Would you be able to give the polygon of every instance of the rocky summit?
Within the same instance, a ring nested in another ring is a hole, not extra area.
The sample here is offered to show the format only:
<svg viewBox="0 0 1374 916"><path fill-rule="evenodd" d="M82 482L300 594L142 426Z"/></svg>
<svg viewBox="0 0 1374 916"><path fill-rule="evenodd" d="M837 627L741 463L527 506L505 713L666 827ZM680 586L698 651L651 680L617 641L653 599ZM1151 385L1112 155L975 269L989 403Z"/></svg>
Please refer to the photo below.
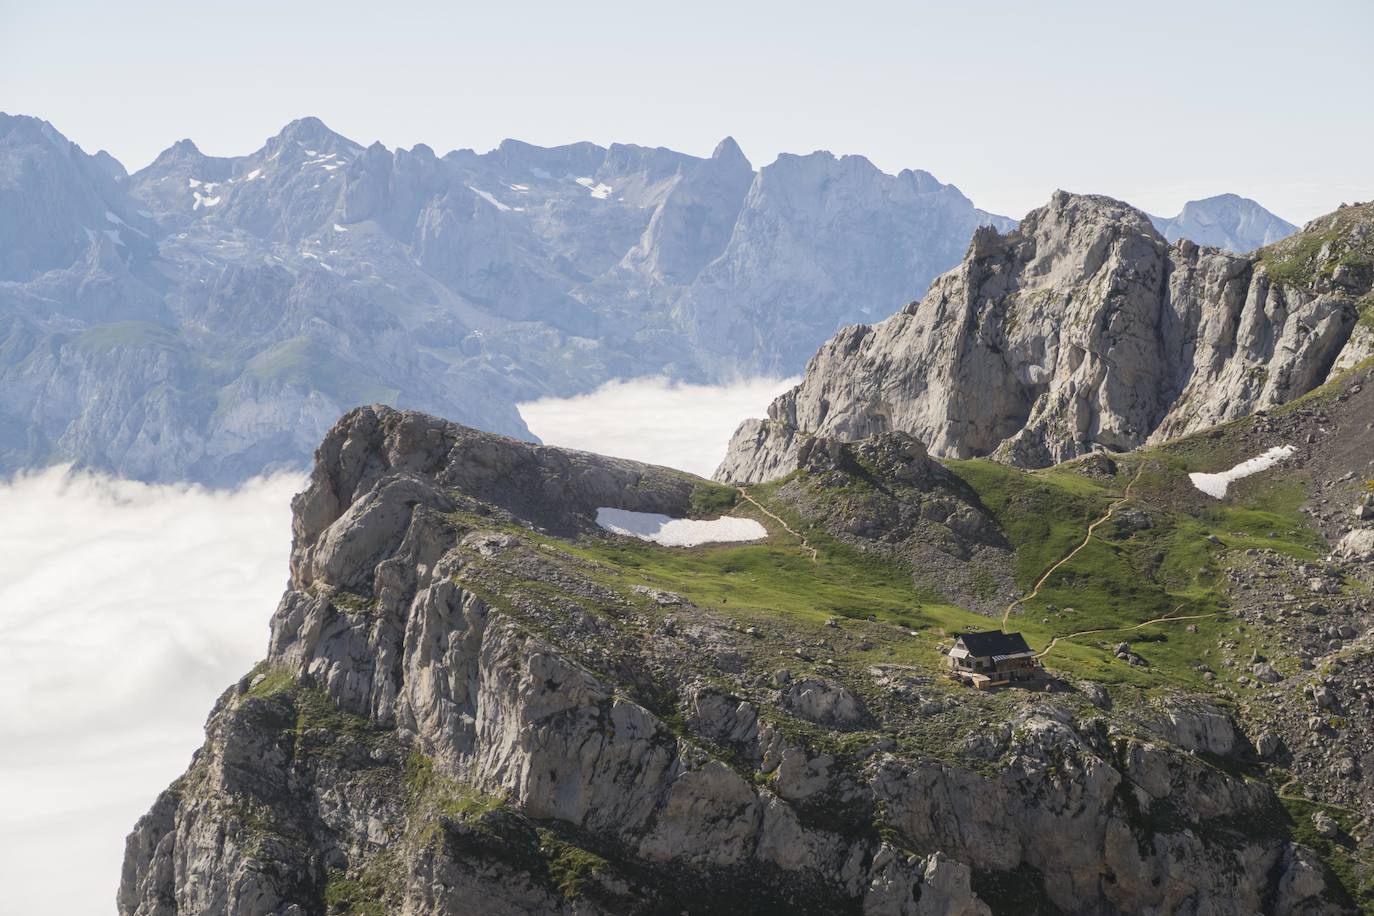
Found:
<svg viewBox="0 0 1374 916"><path fill-rule="evenodd" d="M1366 361L1290 404L1122 455L1096 453L1035 472L983 459L938 459L910 431L876 430L856 441L795 431L769 482L733 488L657 467L539 446L384 407L354 409L327 434L294 512L290 583L274 615L266 658L217 700L202 749L130 834L117 905L124 916L402 914L860 913L875 916L1026 914L1350 914L1374 906L1374 748L1365 724L1374 703L1367 533L1374 529L1374 375ZM936 285L940 302L972 271L1034 263L1065 277L1049 222L1121 211L1107 202L1064 198L1007 239L980 233L966 265ZM1019 631L1045 668L1025 689L975 690L946 678L944 649L963 632ZM765 541L678 548L612 533L596 524L603 507L683 518L750 517L767 529ZM1221 499L1196 489L1189 474L1221 472L1279 445L1291 445L1281 465L1232 481ZM1168 252L1142 219L1129 239L1090 219L1086 229L1119 241L1093 249L1105 261L1127 245Z"/></svg>
<svg viewBox="0 0 1374 916"><path fill-rule="evenodd" d="M793 470L795 446L805 435L852 440L891 430L910 432L939 457L991 456L1022 467L1045 467L1098 450L1122 452L1290 402L1374 352L1374 203L1346 207L1308 224L1303 231L1245 257L1162 237L1146 215L1113 199L1060 192L1006 234L988 226L976 232L961 265L937 279L924 298L877 325L855 325L841 330L811 358L803 382L770 405L768 420L747 422L738 432L717 477L743 483L768 480Z"/></svg>

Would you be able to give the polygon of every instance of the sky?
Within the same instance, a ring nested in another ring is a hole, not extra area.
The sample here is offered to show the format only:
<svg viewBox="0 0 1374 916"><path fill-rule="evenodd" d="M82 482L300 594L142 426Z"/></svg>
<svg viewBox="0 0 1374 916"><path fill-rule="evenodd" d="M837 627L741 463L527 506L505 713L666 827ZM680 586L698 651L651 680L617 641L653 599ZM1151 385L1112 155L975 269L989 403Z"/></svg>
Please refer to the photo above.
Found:
<svg viewBox="0 0 1374 916"><path fill-rule="evenodd" d="M291 497L305 482L294 474L254 480L232 491L185 485L147 485L58 467L0 481L0 713L0 913L112 914L126 836L156 798L189 764L216 696L246 673L266 653L269 621L288 580ZM520 405L527 424L546 441L708 473L718 464L738 420L763 415L769 401L795 380L748 380L722 387L679 385L655 378L609 384L585 396Z"/></svg>
<svg viewBox="0 0 1374 916"><path fill-rule="evenodd" d="M844 4L702 0L694 4L506 2L271 3L250 0L219 8L160 0L0 2L0 110L42 116L89 151L104 147L134 170L183 136L213 155L247 154L292 119L313 114L356 142L486 150L510 136L545 146L576 141L631 142L707 155L721 137L733 134L757 167L783 152L863 153L886 171L921 167L956 185L984 208L1016 217L1045 202L1055 188L1113 195L1160 215L1174 215L1184 201L1226 191L1251 196L1290 221L1302 222L1347 201L1374 198L1374 118L1367 117L1374 92L1374 4L1368 0L1112 3L1090 0L960 3L850 1Z"/></svg>

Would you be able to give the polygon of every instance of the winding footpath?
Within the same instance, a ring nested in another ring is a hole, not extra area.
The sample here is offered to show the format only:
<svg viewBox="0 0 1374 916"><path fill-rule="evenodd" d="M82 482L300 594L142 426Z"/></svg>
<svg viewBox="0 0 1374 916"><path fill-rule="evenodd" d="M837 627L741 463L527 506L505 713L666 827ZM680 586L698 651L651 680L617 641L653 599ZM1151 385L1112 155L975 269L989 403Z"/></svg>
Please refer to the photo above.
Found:
<svg viewBox="0 0 1374 916"><path fill-rule="evenodd" d="M1111 519L1116 510L1131 499L1131 491L1143 473L1146 464L1144 460L1120 497L1111 503L1105 513L1095 521L1090 524L1081 543L1061 559L1049 567L1036 582L1031 592L1016 599L1007 606L1003 615L1001 628L1005 631L1011 615L1016 608L1032 600L1037 596L1051 575L1071 560L1089 544L1097 528Z"/></svg>
<svg viewBox="0 0 1374 916"><path fill-rule="evenodd" d="M810 544L807 538L799 532L795 530L784 520L761 504L743 487L737 487L738 491L744 499L756 507L764 514L776 522L787 532L799 540L803 550L808 551L814 564L818 562L818 550Z"/></svg>
<svg viewBox="0 0 1374 916"><path fill-rule="evenodd" d="M1035 658L1042 658L1050 653L1060 640L1071 640L1078 637L1095 634L1118 632L1127 632L1140 629L1152 625L1165 622L1194 620L1205 619L1220 616L1223 612L1214 612L1205 614L1193 615L1173 616L1184 605L1180 605L1172 614L1145 621L1134 625L1123 627L1113 627L1092 629L1055 636L1044 650L1036 654Z"/></svg>
<svg viewBox="0 0 1374 916"><path fill-rule="evenodd" d="M1002 630L1006 630L1011 615L1016 608L1034 599L1051 576L1071 560L1089 544L1096 530L1112 518L1115 512L1132 499L1132 491L1146 467L1146 462L1142 461L1135 474L1119 498L1112 502L1103 515L1090 524L1082 541L1071 551L1048 568L1036 581L1031 591L1010 603L1005 610L1002 619ZM1169 614L1129 626L1097 628L1054 636L1046 648L1037 654L1035 658L1042 658L1049 654L1060 641L1069 640L1089 635L1118 632L1128 632L1164 622L1199 620L1220 616L1224 611L1193 615L1176 615L1187 603L1178 606Z"/></svg>

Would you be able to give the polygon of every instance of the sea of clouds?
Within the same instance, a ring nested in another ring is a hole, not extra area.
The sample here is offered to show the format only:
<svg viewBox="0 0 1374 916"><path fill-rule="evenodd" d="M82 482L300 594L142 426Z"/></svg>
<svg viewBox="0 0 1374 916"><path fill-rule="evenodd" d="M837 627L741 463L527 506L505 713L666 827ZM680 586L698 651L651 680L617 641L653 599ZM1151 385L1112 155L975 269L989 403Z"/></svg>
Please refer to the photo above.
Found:
<svg viewBox="0 0 1374 916"><path fill-rule="evenodd" d="M673 467L709 477L722 460L728 441L741 420L765 416L769 401L797 383L797 379L756 378L718 386L679 384L660 377L611 382L588 394L566 399L551 398L520 404L519 409L529 428L547 444L579 449Z"/></svg>
<svg viewBox="0 0 1374 916"><path fill-rule="evenodd" d="M291 497L304 483L300 474L254 480L234 490L136 483L59 467L0 481L0 902L0 913L113 914L125 837L163 788L186 769L215 698L260 659L266 650L269 619L287 581ZM763 414L769 400L792 382L765 378L723 386L679 385L653 378L612 383L584 396L521 404L527 424L544 442L663 464L707 475L717 466L738 421Z"/></svg>
<svg viewBox="0 0 1374 916"><path fill-rule="evenodd" d="M0 795L0 910L13 913L112 914L125 836L161 790L186 768L215 698L265 653L268 620L286 582L290 531L290 498L303 482L298 474L256 480L230 492L187 486L154 486L54 468L0 483Z"/></svg>

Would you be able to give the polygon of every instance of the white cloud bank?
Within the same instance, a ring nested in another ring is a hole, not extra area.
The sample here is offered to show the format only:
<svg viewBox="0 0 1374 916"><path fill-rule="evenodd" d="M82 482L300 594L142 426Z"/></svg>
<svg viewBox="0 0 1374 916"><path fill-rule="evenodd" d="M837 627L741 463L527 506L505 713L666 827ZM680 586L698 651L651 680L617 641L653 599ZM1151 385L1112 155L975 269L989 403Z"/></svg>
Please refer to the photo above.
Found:
<svg viewBox="0 0 1374 916"><path fill-rule="evenodd" d="M289 498L304 482L299 476L281 476L252 482L230 493L187 486L152 486L54 469L0 482L0 913L112 914L126 835L162 789L185 770L214 699L265 653L269 618L286 584L290 531ZM586 396L521 405L528 424L547 442L643 460L711 474L739 420L763 415L766 405L792 381L762 379L714 388L649 379L609 384Z"/></svg>
<svg viewBox="0 0 1374 916"><path fill-rule="evenodd" d="M125 837L156 795L184 770L203 737L202 726L215 698L265 653L268 621L286 583L290 530L289 498L303 483L295 475L256 480L231 493L187 486L153 486L83 474L69 475L61 467L0 483L0 811L0 859L5 913L112 914Z"/></svg>
<svg viewBox="0 0 1374 916"><path fill-rule="evenodd" d="M769 401L797 383L797 379L756 378L719 386L677 384L662 378L655 377L609 383L588 394L566 399L547 398L517 405L528 427L546 443L674 467L709 477L723 458L729 439L741 420L765 416Z"/></svg>

